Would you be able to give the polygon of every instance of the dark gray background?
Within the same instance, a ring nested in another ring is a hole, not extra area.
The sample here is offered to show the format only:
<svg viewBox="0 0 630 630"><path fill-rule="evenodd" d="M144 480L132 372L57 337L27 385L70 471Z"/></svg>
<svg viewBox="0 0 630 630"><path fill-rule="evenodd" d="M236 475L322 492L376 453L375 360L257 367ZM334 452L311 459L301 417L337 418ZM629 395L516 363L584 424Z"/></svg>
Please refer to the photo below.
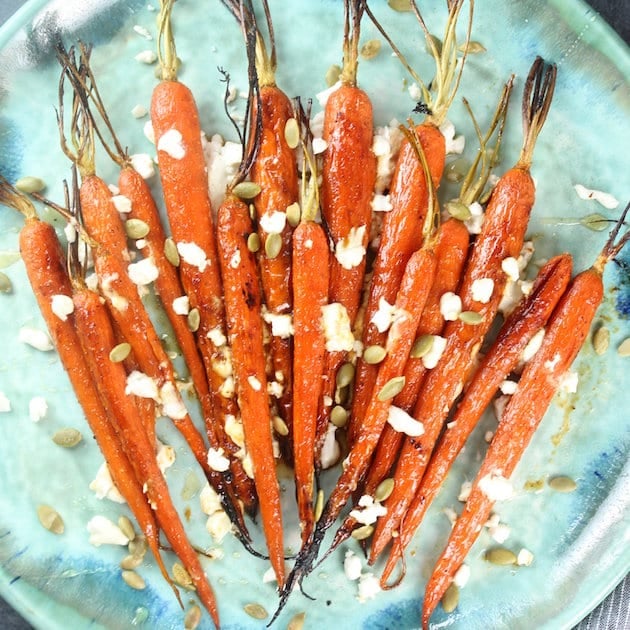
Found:
<svg viewBox="0 0 630 630"><path fill-rule="evenodd" d="M620 615L618 609L622 604L627 607L628 603L622 592L624 583L617 590L590 615L588 619L581 623L579 628L597 628L601 630L626 630L628 621L628 615ZM613 26L626 42L630 42L630 0L592 0L588 2ZM32 627L5 602L0 597L0 630L27 630ZM23 4L26 0L0 0L0 25ZM628 576L624 582L629 582ZM606 622L601 618L606 617ZM620 620L625 617L625 622ZM625 590L629 590L627 584Z"/></svg>

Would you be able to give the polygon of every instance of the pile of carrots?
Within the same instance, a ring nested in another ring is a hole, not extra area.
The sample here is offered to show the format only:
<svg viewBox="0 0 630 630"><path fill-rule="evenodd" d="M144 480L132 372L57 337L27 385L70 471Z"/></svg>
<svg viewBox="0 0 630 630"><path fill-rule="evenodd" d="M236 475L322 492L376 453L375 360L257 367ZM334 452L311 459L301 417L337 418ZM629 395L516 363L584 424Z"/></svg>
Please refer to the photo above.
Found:
<svg viewBox="0 0 630 630"><path fill-rule="evenodd" d="M377 20L365 0L344 0L345 27L339 84L326 103L321 154L315 151L308 110L299 99L291 100L275 82L277 59L269 6L261 0L267 33L259 25L252 1L222 0L241 30L248 55L249 96L244 129L239 131L244 157L219 209L211 207L199 117L193 94L177 77L178 63L171 23L174 0L161 0L158 47L161 75L150 105L163 193L164 215L115 134L90 67L90 47L57 51L61 67L58 121L62 146L74 169L63 203L43 200L61 213L78 234L65 253L52 226L38 219L34 203L5 180L0 180L0 202L21 211L26 221L20 237L21 256L51 336L115 483L127 501L167 582L178 591L162 560L161 532L188 572L196 592L218 628L220 607L156 462L155 418L166 415L183 436L245 547L253 553L246 516L259 516L280 597L276 616L319 559L322 541L351 502L357 507L339 526L329 552L351 535L367 547L370 565L388 550L380 585L391 589L394 571L404 560L404 552L467 439L505 379L520 371L517 388L505 409L464 508L428 582L421 617L425 627L491 512L494 498L485 489L487 477L509 478L588 334L603 293L602 272L630 238L623 230L627 207L594 265L572 278L571 256L563 253L543 264L530 291L489 339L508 278L508 265L520 257L534 200L534 184L529 172L536 142L552 102L557 69L537 57L524 84L522 108L524 138L519 160L489 188L487 184L497 154L514 79L508 81L486 135L475 124L481 148L450 214L440 207L438 191L446 165L446 143L440 128L456 93L468 50L473 6L471 0L466 43L457 42L456 27L465 0L450 0L444 38L438 47L414 2L410 3L437 66L430 88L408 67L422 89L424 121L401 127L404 137L388 192L389 209L379 227L374 225L372 204L377 174L371 101L360 86L358 69L360 26L365 15ZM142 300L132 265L142 265L162 304L188 368L204 421L202 430L193 422L178 390L174 369ZM302 545L287 576L277 465L280 457L294 469ZM120 167L119 194L131 204L125 226L93 164L98 142ZM329 497L317 488L324 451L337 430L345 435L342 471ZM463 222L473 201L485 202L481 232L472 238ZM73 311L63 320L51 309L52 296L71 297ZM546 333L538 351L522 366L522 351L543 327ZM459 297L460 309L446 321L441 306L446 295ZM84 248L91 251L97 283L86 283ZM372 521L361 520L361 508L376 503L381 509ZM136 377L148 380L152 393L140 393L129 384ZM130 241L143 241L132 264ZM233 440L234 423L242 430L242 444ZM378 228L378 247L370 249Z"/></svg>

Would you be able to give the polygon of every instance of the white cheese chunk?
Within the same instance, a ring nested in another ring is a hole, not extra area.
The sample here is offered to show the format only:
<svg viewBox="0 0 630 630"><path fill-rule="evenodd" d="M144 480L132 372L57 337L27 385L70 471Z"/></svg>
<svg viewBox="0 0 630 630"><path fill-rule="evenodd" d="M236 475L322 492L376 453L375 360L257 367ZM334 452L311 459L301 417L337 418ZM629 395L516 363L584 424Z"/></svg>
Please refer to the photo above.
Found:
<svg viewBox="0 0 630 630"><path fill-rule="evenodd" d="M186 153L181 132L176 129L172 128L163 133L157 143L157 148L158 152L162 151L166 153L174 159L179 160L183 159Z"/></svg>
<svg viewBox="0 0 630 630"><path fill-rule="evenodd" d="M190 310L190 304L188 296L184 295L174 299L172 303L172 307L175 313L179 315L187 315Z"/></svg>
<svg viewBox="0 0 630 630"><path fill-rule="evenodd" d="M93 491L97 499L101 500L106 498L111 501L122 504L127 502L113 482L110 471L106 463L104 461L99 468L93 481L89 485L89 489Z"/></svg>
<svg viewBox="0 0 630 630"><path fill-rule="evenodd" d="M467 564L462 564L454 575L453 582L459 589L465 587L469 580L471 572L470 568Z"/></svg>
<svg viewBox="0 0 630 630"><path fill-rule="evenodd" d="M462 311L462 302L459 296L452 292L445 292L440 298L440 312L443 318L447 321L456 321Z"/></svg>
<svg viewBox="0 0 630 630"><path fill-rule="evenodd" d="M390 195L376 194L372 197L371 205L373 212L390 212L393 208L390 199Z"/></svg>
<svg viewBox="0 0 630 630"><path fill-rule="evenodd" d="M60 294L52 295L52 302L51 307L54 314L63 321L67 321L68 316L74 311L74 304L71 296Z"/></svg>
<svg viewBox="0 0 630 630"><path fill-rule="evenodd" d="M149 179L155 175L155 167L154 162L150 155L143 153L131 155L129 159L133 168L145 179Z"/></svg>
<svg viewBox="0 0 630 630"><path fill-rule="evenodd" d="M324 332L326 343L326 350L329 352L349 351L353 349L354 341L354 337L351 330L350 321L346 308L342 304L335 302L322 307L322 325Z"/></svg>
<svg viewBox="0 0 630 630"><path fill-rule="evenodd" d="M409 436L416 437L424 434L424 424L414 418L404 410L394 405L390 405L388 411L387 422L394 430L400 433L403 433Z"/></svg>
<svg viewBox="0 0 630 630"><path fill-rule="evenodd" d="M542 344L544 337L546 329L542 328L535 333L526 346L523 351L521 355L521 360L525 362L529 361L536 353L540 348Z"/></svg>
<svg viewBox="0 0 630 630"><path fill-rule="evenodd" d="M485 218L483 207L478 202L474 202L468 205L469 210L471 214L470 218L463 222L471 236L480 234Z"/></svg>
<svg viewBox="0 0 630 630"><path fill-rule="evenodd" d="M156 280L159 274L159 271L152 258L145 258L135 263L129 264L127 269L129 277L133 283L139 286L145 286L150 284Z"/></svg>
<svg viewBox="0 0 630 630"><path fill-rule="evenodd" d="M199 495L200 507L204 514L209 515L222 511L222 507L220 498L216 491L206 482Z"/></svg>
<svg viewBox="0 0 630 630"><path fill-rule="evenodd" d="M148 398L159 402L159 392L157 384L151 377L139 371L133 370L127 377L126 382L125 393L137 396L143 398Z"/></svg>
<svg viewBox="0 0 630 630"><path fill-rule="evenodd" d="M143 133L147 139L151 144L155 144L155 134L153 126L151 120L147 120L143 126Z"/></svg>
<svg viewBox="0 0 630 630"><path fill-rule="evenodd" d="M347 550L344 559L344 573L347 579L351 581L355 581L359 579L361 575L362 567L361 559L351 550Z"/></svg>
<svg viewBox="0 0 630 630"><path fill-rule="evenodd" d="M500 389L503 394L508 395L512 395L516 392L518 387L518 383L512 380L507 379L503 381L500 385Z"/></svg>
<svg viewBox="0 0 630 630"><path fill-rule="evenodd" d="M425 368L427 369L431 369L435 367L440 359L446 347L447 342L445 338L438 335L434 335L432 344L430 349L421 359Z"/></svg>
<svg viewBox="0 0 630 630"><path fill-rule="evenodd" d="M11 411L11 404L9 399L4 392L0 391L0 413L7 413Z"/></svg>
<svg viewBox="0 0 630 630"><path fill-rule="evenodd" d="M260 218L259 225L267 234L278 234L282 233L286 225L286 213L277 210L270 213L266 213Z"/></svg>
<svg viewBox="0 0 630 630"><path fill-rule="evenodd" d="M260 391L262 387L262 385L260 381L256 376L251 375L247 377L248 385L255 391Z"/></svg>
<svg viewBox="0 0 630 630"><path fill-rule="evenodd" d="M530 566L534 560L534 556L531 551L527 550L528 549L522 548L517 555L517 559L516 564L519 566Z"/></svg>
<svg viewBox="0 0 630 630"><path fill-rule="evenodd" d="M272 336L286 339L290 337L294 334L294 330L292 316L289 314L276 314L268 312L263 312L263 320L271 326L271 332Z"/></svg>
<svg viewBox="0 0 630 630"><path fill-rule="evenodd" d="M359 507L350 511L350 516L363 525L370 525L376 522L378 517L385 515L387 513L387 509L383 506L370 495L363 495L358 502Z"/></svg>
<svg viewBox="0 0 630 630"><path fill-rule="evenodd" d="M123 195L118 194L111 197L111 201L116 209L120 214L126 214L132 211L132 205L131 200L127 197Z"/></svg>
<svg viewBox="0 0 630 630"><path fill-rule="evenodd" d="M391 325L395 316L396 307L392 304L389 304L385 298L381 297L379 300L379 305L377 310L371 318L370 323L374 324L379 332L382 333L387 331Z"/></svg>
<svg viewBox="0 0 630 630"><path fill-rule="evenodd" d="M18 340L40 351L46 352L54 349L51 339L45 331L31 327L25 326L19 329L18 336Z"/></svg>
<svg viewBox="0 0 630 630"><path fill-rule="evenodd" d="M336 464L340 455L340 447L335 437L336 431L336 427L331 423L329 423L326 431L320 455L320 463L323 469L327 469Z"/></svg>
<svg viewBox="0 0 630 630"><path fill-rule="evenodd" d="M222 330L220 326L217 326L207 332L207 336L211 341L217 348L223 346L227 343L227 339Z"/></svg>
<svg viewBox="0 0 630 630"><path fill-rule="evenodd" d="M475 301L485 304L490 301L494 288L494 281L490 278L481 278L473 281L471 288L472 298Z"/></svg>
<svg viewBox="0 0 630 630"><path fill-rule="evenodd" d="M156 456L156 461L163 475L175 462L176 458L175 450L172 446L164 444L158 441L158 448Z"/></svg>
<svg viewBox="0 0 630 630"><path fill-rule="evenodd" d="M38 422L45 417L48 411L48 406L47 402L45 398L41 396L36 396L31 398L29 402L29 416L30 420L34 422Z"/></svg>
<svg viewBox="0 0 630 630"><path fill-rule="evenodd" d="M88 520L87 529L90 535L89 542L93 545L97 547L104 544L119 545L124 546L129 543L129 539L116 524L107 518L101 515L97 515Z"/></svg>
<svg viewBox="0 0 630 630"><path fill-rule="evenodd" d="M578 373L574 371L568 371L560 377L558 387L559 389L568 393L576 393L579 379Z"/></svg>
<svg viewBox="0 0 630 630"><path fill-rule="evenodd" d="M204 251L200 246L193 242L186 242L182 241L177 243L177 250L182 260L188 264L197 268L201 272L205 271L205 270L209 264Z"/></svg>
<svg viewBox="0 0 630 630"><path fill-rule="evenodd" d="M462 135L456 136L455 127L450 121L447 120L442 123L439 128L445 140L446 150L446 154L459 154L463 153L465 146L465 137Z"/></svg>
<svg viewBox="0 0 630 630"><path fill-rule="evenodd" d="M366 225L351 228L348 235L343 239L339 240L335 245L335 257L339 263L344 269L349 270L361 264L366 254L366 249L363 243L366 232Z"/></svg>
<svg viewBox="0 0 630 630"><path fill-rule="evenodd" d="M379 579L378 577L371 573L363 573L359 579L357 600L362 603L377 596L381 589Z"/></svg>
<svg viewBox="0 0 630 630"><path fill-rule="evenodd" d="M511 281L515 282L519 280L520 274L519 264L517 259L513 257L506 257L501 264L501 268Z"/></svg>
<svg viewBox="0 0 630 630"><path fill-rule="evenodd" d="M138 119L143 117L147 115L148 111L147 110L144 106L140 104L137 104L132 108L131 113L133 117Z"/></svg>
<svg viewBox="0 0 630 630"><path fill-rule="evenodd" d="M226 535L232 531L232 524L228 516L224 511L219 511L209 516L206 522L206 529L216 543L222 542Z"/></svg>
<svg viewBox="0 0 630 630"><path fill-rule="evenodd" d="M318 155L324 152L328 148L328 143L322 138L314 137L312 143L312 149L314 155Z"/></svg>
<svg viewBox="0 0 630 630"><path fill-rule="evenodd" d="M244 445L244 433L242 421L232 414L225 414L225 431L229 438L238 446L242 448Z"/></svg>
<svg viewBox="0 0 630 630"><path fill-rule="evenodd" d="M157 60L157 56L155 52L151 50L144 50L135 55L134 59L139 62L149 65L153 64Z"/></svg>
<svg viewBox="0 0 630 630"><path fill-rule="evenodd" d="M613 209L618 208L619 202L612 194L597 190L589 189L580 184L576 184L574 188L577 194L581 199L588 200L594 200L607 209Z"/></svg>
<svg viewBox="0 0 630 630"><path fill-rule="evenodd" d="M500 470L495 470L481 478L479 482L479 487L482 493L489 499L494 502L497 501L502 501L510 499L514 493L512 485L508 478L503 477Z"/></svg>
<svg viewBox="0 0 630 630"><path fill-rule="evenodd" d="M495 541L500 544L504 543L509 537L511 531L509 526L503 523L498 523L497 525L493 525L488 528L488 532Z"/></svg>
<svg viewBox="0 0 630 630"><path fill-rule="evenodd" d="M188 414L187 410L179 393L173 383L167 381L160 389L159 394L163 415L174 420L180 420L185 418Z"/></svg>
<svg viewBox="0 0 630 630"><path fill-rule="evenodd" d="M212 447L208 449L207 460L209 467L213 470L220 472L224 472L228 470L230 466L229 460L224 454L225 452L223 448L214 449Z"/></svg>

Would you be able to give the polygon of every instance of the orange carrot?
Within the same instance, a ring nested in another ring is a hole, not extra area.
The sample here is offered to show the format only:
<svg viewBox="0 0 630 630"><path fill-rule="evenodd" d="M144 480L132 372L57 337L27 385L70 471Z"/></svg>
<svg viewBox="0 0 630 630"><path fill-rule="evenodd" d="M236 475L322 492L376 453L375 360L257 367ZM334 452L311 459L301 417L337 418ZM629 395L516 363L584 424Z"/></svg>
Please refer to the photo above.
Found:
<svg viewBox="0 0 630 630"><path fill-rule="evenodd" d="M455 459L501 384L516 366L524 349L533 336L544 326L570 281L571 273L571 258L569 254L562 254L551 259L541 268L530 294L522 299L503 325L497 337L475 373L457 410L432 455L418 490L402 520L399 535L394 539L392 549L381 578L381 583L386 584L392 571L435 497Z"/></svg>
<svg viewBox="0 0 630 630"><path fill-rule="evenodd" d="M615 244L616 239L630 207L629 203L593 266L575 277L562 297L548 323L542 345L525 367L520 378L517 389L503 412L499 425L475 480L461 516L457 519L446 546L436 564L426 588L422 614L422 626L427 629L430 617L481 530L491 511L494 502L492 493L487 490L486 481L494 476L509 478L521 458L561 383L587 337L596 312L603 298L603 271L606 263L616 256L630 238L630 232L626 232Z"/></svg>
<svg viewBox="0 0 630 630"><path fill-rule="evenodd" d="M527 80L523 100L524 142L518 164L502 176L493 191L487 207L482 230L476 240L465 270L460 290L463 311L478 313L479 323L467 323L461 320L449 322L444 331L446 346L437 364L426 377L412 416L424 422L425 433L418 438L409 438L404 442L396 468L394 490L386 502L387 513L377 524L371 547L370 562L374 561L389 541L416 492L436 440L450 409L469 377L476 355L497 311L507 277L501 266L504 259L511 257L516 258L521 250L534 200L534 185L529 170L536 138L542 127L551 102L556 73L555 65L545 68L542 58L537 58L532 67ZM479 281L492 286L490 298L475 299Z"/></svg>

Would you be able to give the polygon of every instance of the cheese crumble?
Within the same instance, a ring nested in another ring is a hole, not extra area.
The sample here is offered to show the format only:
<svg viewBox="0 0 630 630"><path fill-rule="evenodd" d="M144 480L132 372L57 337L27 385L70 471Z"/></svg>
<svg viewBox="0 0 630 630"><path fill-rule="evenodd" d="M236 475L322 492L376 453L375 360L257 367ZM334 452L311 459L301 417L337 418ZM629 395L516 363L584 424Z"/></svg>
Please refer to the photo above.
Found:
<svg viewBox="0 0 630 630"><path fill-rule="evenodd" d="M424 424L414 418L404 410L391 404L388 410L387 422L394 430L412 437L420 436L424 434Z"/></svg>
<svg viewBox="0 0 630 630"><path fill-rule="evenodd" d="M48 411L48 406L47 402L45 398L41 396L34 396L29 402L29 417L32 422L38 422L43 419L46 415Z"/></svg>
<svg viewBox="0 0 630 630"><path fill-rule="evenodd" d="M335 257L341 266L345 269L350 270L360 265L364 258L366 253L366 249L363 243L366 231L366 225L358 227L354 227L350 229L349 233L345 238L338 241L335 246Z"/></svg>
<svg viewBox="0 0 630 630"><path fill-rule="evenodd" d="M353 350L354 341L354 337L351 330L350 321L346 308L342 304L335 302L322 307L322 324L326 341L326 349L328 352L349 351Z"/></svg>
<svg viewBox="0 0 630 630"><path fill-rule="evenodd" d="M186 151L183 142L183 138L181 132L173 128L165 132L159 139L157 143L157 150L165 152L174 159L180 160L185 157Z"/></svg>
<svg viewBox="0 0 630 630"><path fill-rule="evenodd" d="M71 296L60 294L52 295L51 307L54 314L62 321L67 321L68 316L74 311L74 304Z"/></svg>

